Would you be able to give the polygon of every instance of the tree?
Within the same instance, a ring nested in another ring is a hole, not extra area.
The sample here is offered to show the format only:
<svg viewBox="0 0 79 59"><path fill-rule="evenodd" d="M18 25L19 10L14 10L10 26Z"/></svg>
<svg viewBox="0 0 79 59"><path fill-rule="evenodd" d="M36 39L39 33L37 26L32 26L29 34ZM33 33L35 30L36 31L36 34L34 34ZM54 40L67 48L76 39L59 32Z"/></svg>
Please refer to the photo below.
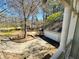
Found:
<svg viewBox="0 0 79 59"><path fill-rule="evenodd" d="M62 19L63 14L63 10L64 10L62 3L61 5L60 2L56 0L45 0L47 1L43 0L43 4L42 8L44 13L43 20L44 18L44 28L47 27L48 27L54 23L54 21Z"/></svg>
<svg viewBox="0 0 79 59"><path fill-rule="evenodd" d="M26 24L27 18L28 20L30 15L34 15L37 10L37 9L40 4L41 0L7 0L8 7L13 10L15 10L18 14L19 12L19 16L24 19L24 26L25 24L24 29L25 33L24 38L26 37Z"/></svg>
<svg viewBox="0 0 79 59"><path fill-rule="evenodd" d="M45 3L43 2L44 3L43 10L47 14L47 16L51 15L52 13L59 12L59 11L62 11L62 13L64 8L63 8L63 5L62 4L61 5L59 1L56 1L56 0L48 0ZM44 0L43 0L44 1ZM45 4L46 3L46 4Z"/></svg>

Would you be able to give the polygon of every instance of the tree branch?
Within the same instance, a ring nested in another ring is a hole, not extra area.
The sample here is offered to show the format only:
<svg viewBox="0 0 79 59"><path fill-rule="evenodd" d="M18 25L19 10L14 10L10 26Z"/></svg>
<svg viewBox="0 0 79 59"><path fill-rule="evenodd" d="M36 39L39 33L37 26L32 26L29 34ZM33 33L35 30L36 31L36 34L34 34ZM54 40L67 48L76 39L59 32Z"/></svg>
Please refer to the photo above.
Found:
<svg viewBox="0 0 79 59"><path fill-rule="evenodd" d="M4 10L0 11L1 14L3 12L7 9L2 9Z"/></svg>

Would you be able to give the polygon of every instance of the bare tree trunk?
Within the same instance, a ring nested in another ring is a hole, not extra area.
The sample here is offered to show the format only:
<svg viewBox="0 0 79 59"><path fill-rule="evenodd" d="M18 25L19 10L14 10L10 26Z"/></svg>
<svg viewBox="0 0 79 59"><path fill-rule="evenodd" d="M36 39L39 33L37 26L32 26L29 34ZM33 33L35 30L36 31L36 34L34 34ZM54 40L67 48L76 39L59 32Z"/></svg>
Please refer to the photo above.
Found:
<svg viewBox="0 0 79 59"><path fill-rule="evenodd" d="M24 7L24 0L22 0L22 4L23 10L23 14L24 18L23 16L24 20L24 38L26 38L26 19L27 21L26 17Z"/></svg>
<svg viewBox="0 0 79 59"><path fill-rule="evenodd" d="M24 32L24 38L26 38L26 34L27 32L26 29L27 31L26 27L27 25L26 24L26 19L27 21L25 14L25 12L23 12L24 16L24 30L25 34Z"/></svg>

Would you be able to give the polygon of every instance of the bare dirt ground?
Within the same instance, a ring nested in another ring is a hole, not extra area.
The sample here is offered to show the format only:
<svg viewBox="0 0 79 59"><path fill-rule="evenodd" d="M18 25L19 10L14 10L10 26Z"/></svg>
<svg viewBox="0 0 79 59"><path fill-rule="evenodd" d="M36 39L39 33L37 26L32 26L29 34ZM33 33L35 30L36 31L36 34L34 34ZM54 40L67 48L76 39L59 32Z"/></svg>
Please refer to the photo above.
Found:
<svg viewBox="0 0 79 59"><path fill-rule="evenodd" d="M22 39L19 39L11 40L18 43L29 41L32 40L36 38L37 32L33 31L31 32L27 32L26 34L26 38ZM24 33L22 31L23 34L19 34L20 38L22 36L23 37ZM18 33L22 33L20 32L17 32L14 34ZM16 36L17 36L17 35L16 34Z"/></svg>
<svg viewBox="0 0 79 59"><path fill-rule="evenodd" d="M12 41L19 43L27 41L32 40L36 34L36 32L27 32L26 34L26 38L24 38L24 32L20 30L18 31L6 32L0 32L0 37L1 39L0 40L2 40L6 39L7 41L7 38L11 40Z"/></svg>
<svg viewBox="0 0 79 59"><path fill-rule="evenodd" d="M0 43L0 59L48 59L56 52L57 48L56 48L43 40L41 38L37 37L34 36L38 33L34 32L27 32L27 37L25 37L27 38L20 40L24 42L19 43L14 42L16 41L4 41ZM24 41L25 39L25 43Z"/></svg>

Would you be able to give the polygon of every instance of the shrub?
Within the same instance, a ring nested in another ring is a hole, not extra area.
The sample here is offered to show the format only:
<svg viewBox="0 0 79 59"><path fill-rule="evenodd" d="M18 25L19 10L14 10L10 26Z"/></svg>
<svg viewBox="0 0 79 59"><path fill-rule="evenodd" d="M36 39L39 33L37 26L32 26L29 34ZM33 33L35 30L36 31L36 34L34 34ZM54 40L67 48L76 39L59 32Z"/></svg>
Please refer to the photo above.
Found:
<svg viewBox="0 0 79 59"><path fill-rule="evenodd" d="M51 15L47 17L47 22L55 21L59 19L61 17L62 13L63 12L58 12L54 13Z"/></svg>

